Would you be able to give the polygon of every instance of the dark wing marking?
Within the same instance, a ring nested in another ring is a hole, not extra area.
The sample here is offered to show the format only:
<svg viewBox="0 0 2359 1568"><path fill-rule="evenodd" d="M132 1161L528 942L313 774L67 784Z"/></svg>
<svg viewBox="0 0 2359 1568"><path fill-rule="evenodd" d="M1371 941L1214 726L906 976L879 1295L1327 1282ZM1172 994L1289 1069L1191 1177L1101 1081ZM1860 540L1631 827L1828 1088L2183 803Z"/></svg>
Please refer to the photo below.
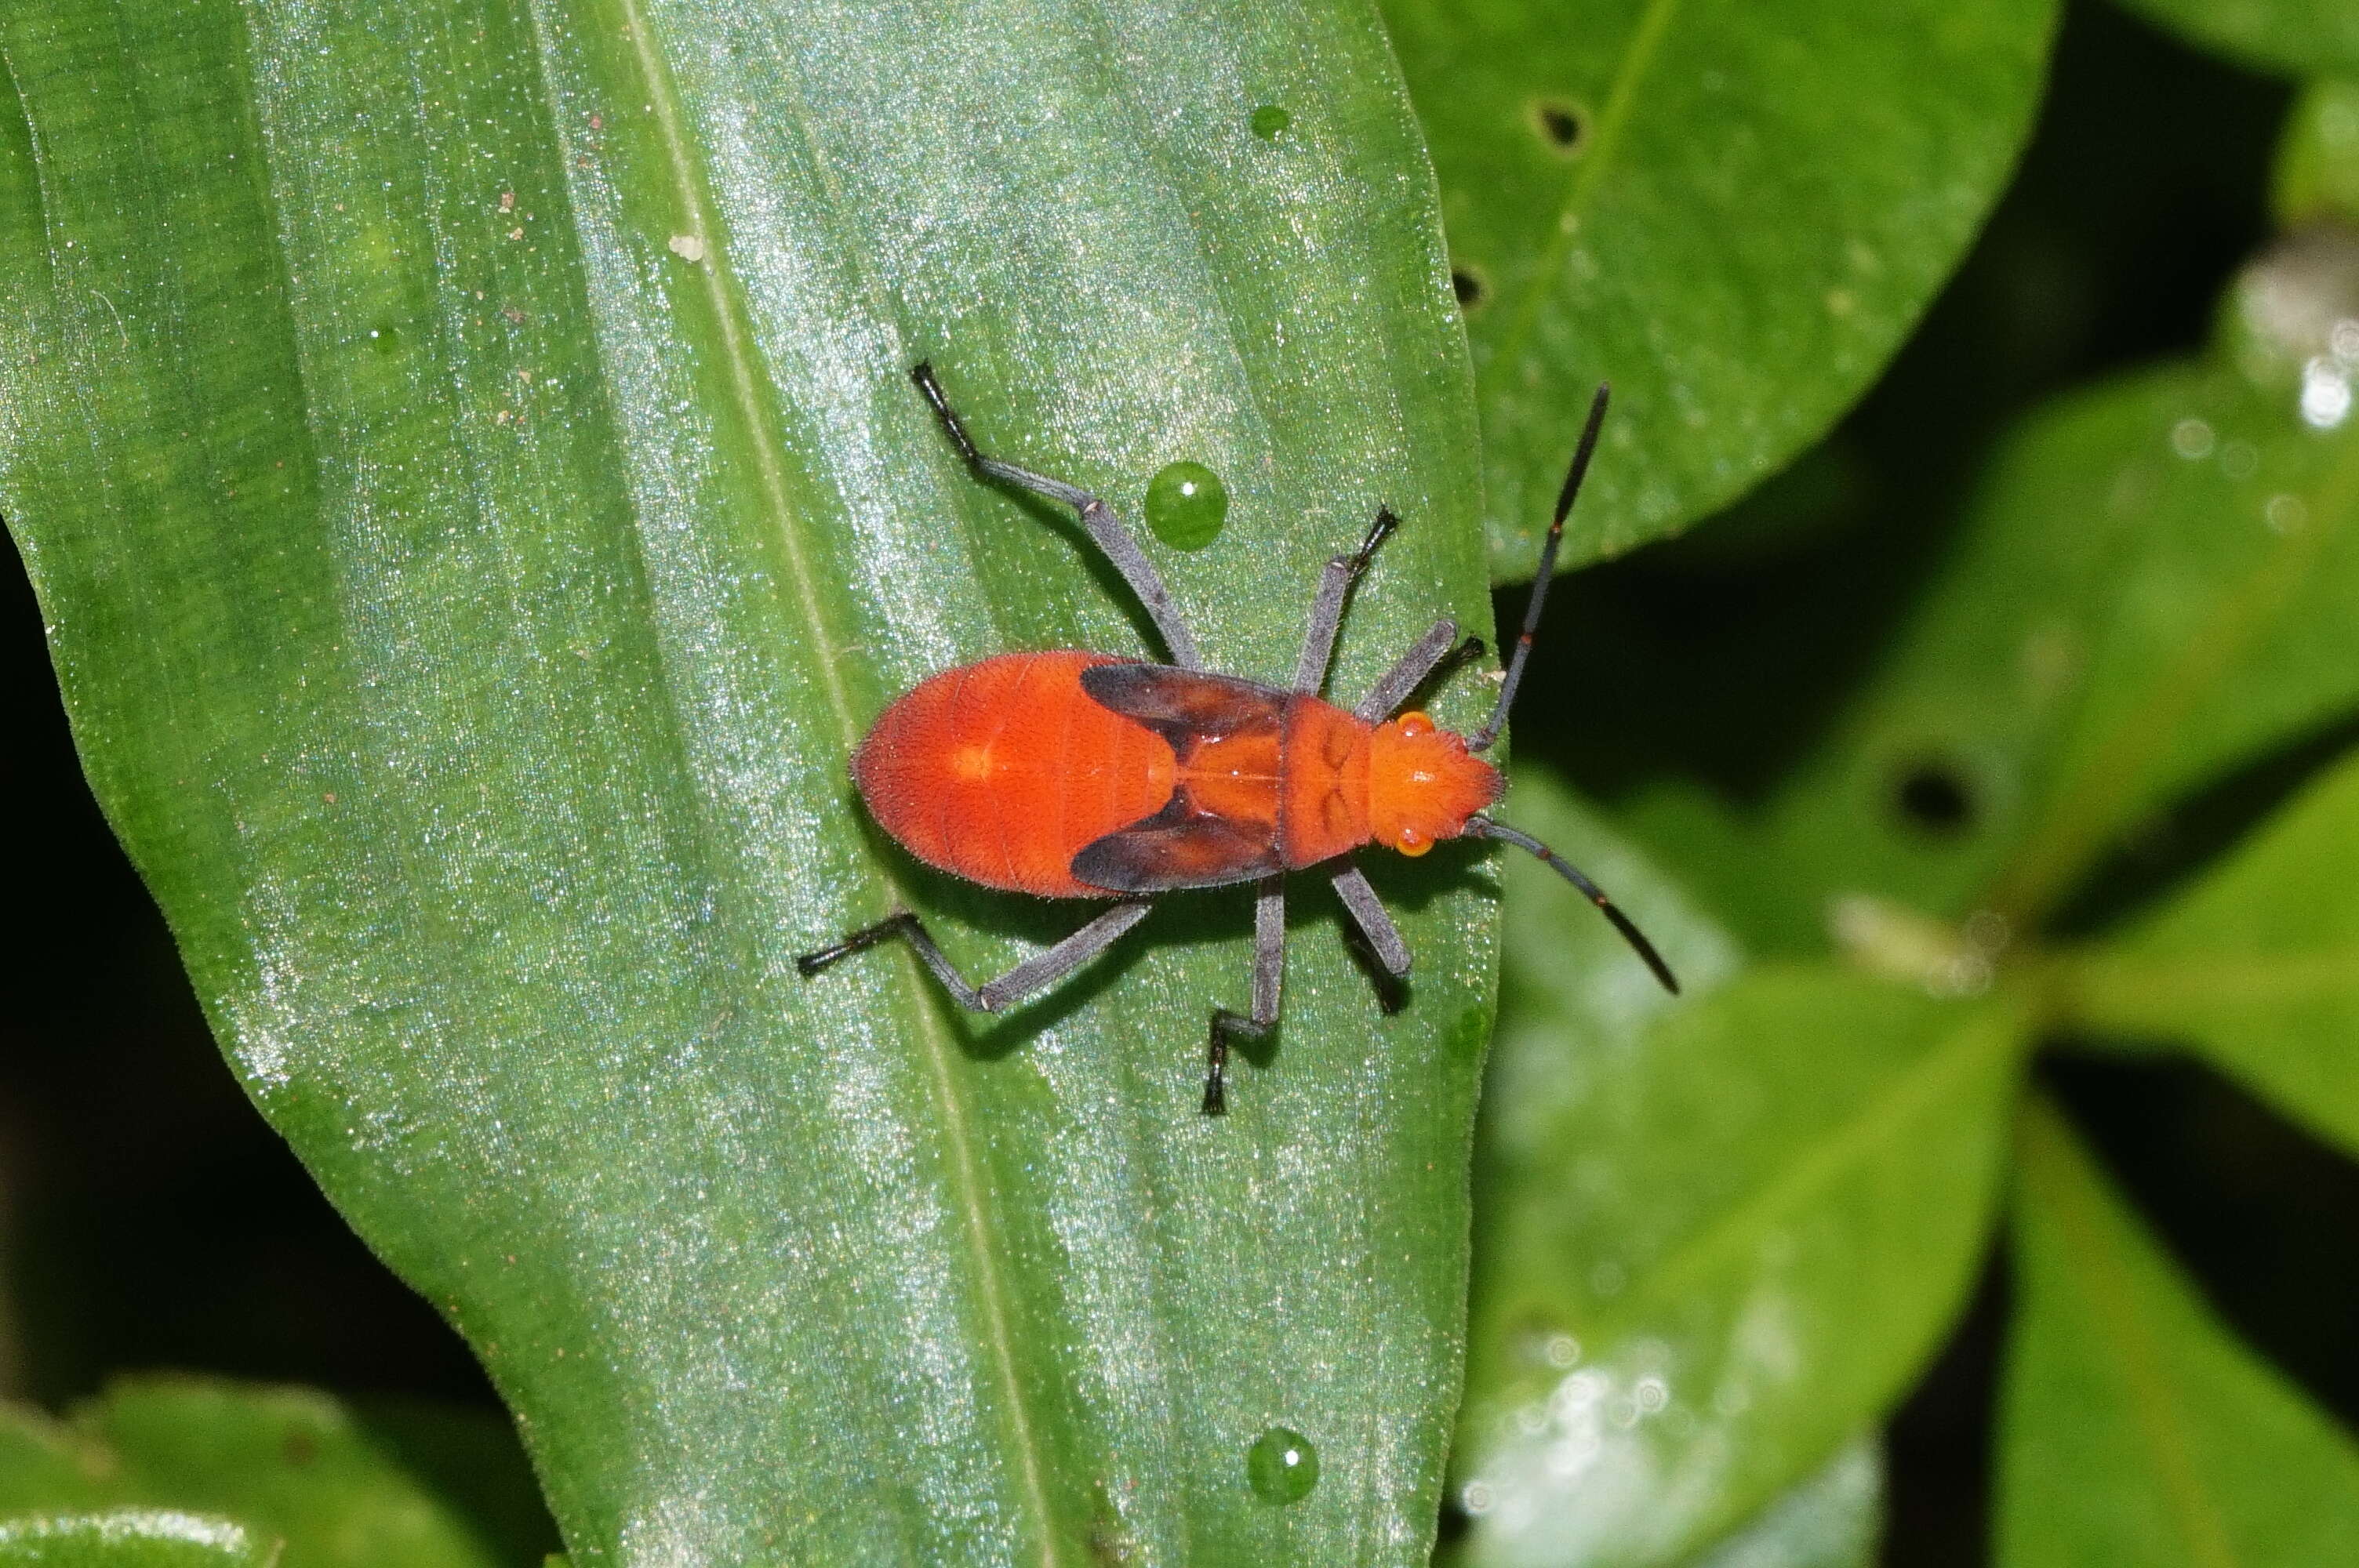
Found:
<svg viewBox="0 0 2359 1568"><path fill-rule="evenodd" d="M1218 886L1253 881L1285 869L1280 847L1273 831L1196 810L1182 789L1160 813L1087 844L1070 862L1071 875L1085 884L1113 892L1142 893Z"/></svg>
<svg viewBox="0 0 2359 1568"><path fill-rule="evenodd" d="M1258 726L1280 723L1288 693L1239 678L1143 663L1113 663L1086 667L1079 676L1083 691L1102 707L1154 729L1180 751L1190 740L1231 735Z"/></svg>

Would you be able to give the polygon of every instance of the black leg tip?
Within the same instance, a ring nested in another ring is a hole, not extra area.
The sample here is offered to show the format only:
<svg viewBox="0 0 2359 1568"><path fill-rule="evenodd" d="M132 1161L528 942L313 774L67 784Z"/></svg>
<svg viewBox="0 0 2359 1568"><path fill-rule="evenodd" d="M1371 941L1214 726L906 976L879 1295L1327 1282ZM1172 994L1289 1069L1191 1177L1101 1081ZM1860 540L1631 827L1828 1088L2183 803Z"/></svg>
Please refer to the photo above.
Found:
<svg viewBox="0 0 2359 1568"><path fill-rule="evenodd" d="M831 961L831 956L822 951L798 956L795 960L796 967L800 975L807 979L813 977L823 971Z"/></svg>
<svg viewBox="0 0 2359 1568"><path fill-rule="evenodd" d="M1224 1089L1219 1080L1207 1080L1201 1108L1202 1115L1209 1117L1224 1117L1227 1110Z"/></svg>

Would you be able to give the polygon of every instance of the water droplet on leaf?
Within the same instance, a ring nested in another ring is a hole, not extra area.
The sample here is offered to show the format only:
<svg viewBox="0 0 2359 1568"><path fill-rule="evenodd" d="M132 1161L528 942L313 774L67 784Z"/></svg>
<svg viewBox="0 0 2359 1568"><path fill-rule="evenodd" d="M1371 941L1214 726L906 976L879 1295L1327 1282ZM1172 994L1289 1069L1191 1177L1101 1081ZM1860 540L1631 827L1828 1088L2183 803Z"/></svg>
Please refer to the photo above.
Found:
<svg viewBox="0 0 2359 1568"><path fill-rule="evenodd" d="M1265 1501L1282 1506L1300 1500L1313 1489L1319 1477L1319 1459L1314 1446L1299 1433L1285 1426L1273 1426L1260 1435L1251 1446L1246 1456L1247 1478L1254 1492Z"/></svg>
<svg viewBox="0 0 2359 1568"><path fill-rule="evenodd" d="M1175 548L1192 551L1205 547L1219 535L1224 524L1230 497L1217 473L1199 463L1183 460L1167 465L1151 479L1144 505L1147 523L1158 538Z"/></svg>
<svg viewBox="0 0 2359 1568"><path fill-rule="evenodd" d="M1254 110L1250 123L1254 135L1266 141L1274 140L1291 126L1291 115L1285 108L1275 105L1263 105Z"/></svg>

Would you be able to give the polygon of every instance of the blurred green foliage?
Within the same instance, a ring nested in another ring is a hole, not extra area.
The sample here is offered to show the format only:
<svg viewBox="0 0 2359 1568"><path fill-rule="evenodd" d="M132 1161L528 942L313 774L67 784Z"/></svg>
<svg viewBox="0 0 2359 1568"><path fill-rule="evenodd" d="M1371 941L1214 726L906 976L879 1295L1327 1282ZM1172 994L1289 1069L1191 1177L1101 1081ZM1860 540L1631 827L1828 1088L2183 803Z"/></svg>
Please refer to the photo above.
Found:
<svg viewBox="0 0 2359 1568"><path fill-rule="evenodd" d="M2337 1562L2359 1530L2359 1445L2219 1324L2134 1215L2124 1206L2053 1107L2035 1098L2019 1121L2019 1195L2014 1245L2020 1297L2010 1335L2000 1461L1999 1559L2010 1568L2056 1568L2089 1563L2231 1563L2282 1568Z"/></svg>
<svg viewBox="0 0 2359 1568"><path fill-rule="evenodd" d="M1194 273L1151 245L1116 291L1086 247L1025 251L989 292L977 422L1135 499L1164 463L1212 459L1237 506L1214 548L1162 559L1221 649L1280 664L1309 566L1378 497L1351 457L1384 419L1343 390L1383 361L1430 442L1381 498L1421 503L1353 613L1354 671L1448 601L1463 618L1474 519L1459 397L1471 385L1487 477L1492 575L1528 571L1571 416L1609 376L1619 395L1519 717L1503 813L1593 873L1654 936L1687 983L1671 1000L1563 881L1515 858L1497 866L1447 849L1378 884L1411 913L1421 964L1404 1033L1339 959L1324 916L1299 918L1287 1031L1266 1097L1210 1140L1171 1103L1175 1042L1241 972L1237 918L1189 916L1175 943L946 1059L977 1108L984 1195L1019 1295L1060 1302L1096 1290L1137 1346L1199 1315L1230 1359L1175 1355L1155 1409L1211 1411L1215 1457L1295 1406L1245 1409L1298 1354L1440 1433L1452 1324L1430 1318L1413 1372L1353 1336L1365 1283L1351 1227L1384 1244L1362 1249L1425 1282L1456 1267L1451 1204L1484 952L1474 911L1504 887L1503 978L1473 1162L1465 1381L1438 1560L1464 1568L1850 1568L2087 1562L2216 1567L2328 1562L2359 1526L2359 31L2340 5L2137 0L2181 44L2096 4L1584 1L1578 14L1382 1L1438 179L1470 353L1461 376L1439 241L1371 38L1342 8L1227 18L1261 66L1279 38L1343 39L1280 87L1152 77L1187 108L1161 141L1106 111L1094 45L1037 65L1092 135L1038 130L1000 172L1011 189L1152 188L1165 177L1198 201ZM532 1563L547 1543L516 1451L497 1422L186 1382L132 1382L50 1420L0 1423L0 1561ZM1027 1318L1023 1389L1067 1437L984 1438L965 1452L1040 1459L1076 1530L1024 1559L1089 1563L1414 1557L1442 1480L1435 1440L1396 1500L1327 1442L1312 1501L1283 1513L1246 1494L1240 1467L1183 1502L1140 1494L1195 1475L1176 1439L1162 1480L1112 1481L1084 1458L1088 1379ZM952 656L1137 630L1037 517L970 492L907 406L789 378L957 522L930 578L955 651L857 643L793 655L836 662L863 702ZM567 353L565 428L630 390L596 347L612 325L566 326L567 270L636 244L637 278L676 290L674 199L602 230L603 189L551 157L529 203L549 228L523 287L537 353ZM188 286L155 252L127 295L62 254L58 213L123 222L121 193L0 182L87 294L53 297L93 381L196 410L212 382L120 365L90 345L161 341L142 301ZM1189 346L1133 319L1151 278L1299 366L1250 361L1274 434L1245 461L1206 410L1230 373L1193 367L1168 406L1157 389ZM294 329L406 390L378 408L395 452L433 395L430 334L396 326L391 351L288 306ZM949 1447L871 1445L790 1476L814 1498L887 1496L914 1520ZM798 1561L1011 1560L983 1530L951 1546L850 1528L832 1513L774 1528ZM848 829L838 784L788 781L775 815L853 886L880 850ZM976 966L1058 933L954 888L911 881ZM186 590L90 549L61 641L96 660L127 579L158 603ZM529 1344L614 1358L650 1343L729 1342L690 1302ZM910 109L934 152L851 157L862 212L894 211L972 130ZM877 515L830 499L844 448L814 435L781 475L825 539L860 540ZM1320 202L1286 205L1302 169L1414 193L1365 250ZM576 59L558 6L535 11L538 49L439 57L454 94ZM1095 1261L1055 1194L1129 1203L1161 1242ZM155 497L193 529L220 505L186 478L164 440L109 492ZM845 1307L884 1356L930 1341L888 1301L797 1289L791 1310ZM686 101L762 77L738 52L686 26ZM162 747L173 702L91 730L94 771ZM563 1454L650 1454L673 1430L535 1433L543 1467ZM28 1380L74 1341L19 1263ZM1027 336L1066 330L1129 394L1068 385ZM556 1127L586 1171L621 1168L630 1129ZM223 581L281 571L239 535L154 536L154 549L217 537ZM857 1434L875 1393L832 1390L790 1416ZM1292 1274L1242 1268L1207 1237L1290 1239ZM256 237L281 188L209 164ZM378 586L419 625L468 574ZM521 90L502 112L535 146L577 147ZM1929 1459L1927 1422L1958 1423L1993 1471L1986 1497L1954 1443ZM407 1203L405 1169L370 1170L363 1227ZM580 1524L631 1487L551 1476ZM724 1467L642 1493L735 1507ZM566 1292L603 1289L611 1253L551 1260ZM1409 1172L1431 1190L1379 1214L1350 1195ZM2273 1206L2190 1214L2190 1189L2268 1192ZM639 637L632 610L578 655L602 670ZM799 108L823 142L885 100ZM786 1267L749 1255L727 1277L777 1297ZM891 1419L948 1420L956 1403L904 1389ZM0 147L19 175L55 153L26 126ZM625 154L676 161L683 143L612 128ZM427 189L377 200L371 222L414 225ZM172 97L137 70L125 89L165 125ZM240 497L264 519L316 504L269 488ZM919 320L955 290L930 281L894 298ZM315 1161L353 1085L313 1104ZM502 1309L531 1336L548 1292L516 1292ZM1185 1539L1137 1525L1167 1505L1196 1511ZM494 922L485 951L554 961ZM717 1399L712 1431L776 1432ZM799 1137L810 1099L763 1077ZM839 617L899 623L846 588ZM2159 1084L2187 1085L2177 1120L2152 1116ZM1092 1118L1118 1116L1129 1141L1091 1142ZM515 1066L527 1109L553 1070ZM663 1189L667 1224L706 1189Z"/></svg>
<svg viewBox="0 0 2359 1568"><path fill-rule="evenodd" d="M1886 1417L1968 1303L1995 1220L2017 1232L1992 1547L2000 1562L2324 1562L2349 1530L2351 1444L2333 1420L2189 1303L2138 1217L2101 1192L2023 1069L2040 1046L2072 1042L2199 1053L2348 1149L2359 972L2345 891L2359 838L2344 776L2358 705L2359 440L2350 420L2359 279L2336 202L2353 165L2326 88L2308 96L2268 180L2286 227L2221 279L2201 351L2064 394L1996 433L1921 549L1878 552L1866 531L1904 527L1863 417L1715 544L1719 523L1575 594L1598 624L1550 667L1600 699L1614 731L1590 749L1539 741L1607 796L1608 809L1578 808L1527 762L1507 812L1567 841L1708 978L1700 1000L1636 1011L1611 987L1612 935L1552 879L1510 867L1506 984L1481 1138L1470 1389L1459 1453L1460 1559L1492 1565L1691 1563L1733 1522L1805 1483L1860 1430ZM1659 627L1696 632L1700 651L1650 669L1619 589L1661 592ZM1745 574L1787 585L1713 626L1694 602ZM1682 698L1740 660L1733 685L1701 715ZM1926 1562L1924 1536L1895 1536L1887 1561ZM2012 1202L1998 1202L2009 1148L2019 1150ZM2003 211L1994 245L2023 232Z"/></svg>
<svg viewBox="0 0 2359 1568"><path fill-rule="evenodd" d="M2053 0L1759 0L1746 5L1594 0L1573 10L1521 0L1384 0L1385 13L1433 152L1476 376L1493 572L1501 582L1529 578L1576 411L1600 379L1614 384L1617 413L1560 565L1570 568L1682 528L1747 490L1817 438L1881 369L1966 249L2005 182L2036 108L2055 9Z"/></svg>
<svg viewBox="0 0 2359 1568"><path fill-rule="evenodd" d="M442 1416L438 1435L448 1462L481 1465L496 1493L488 1517L473 1517L486 1495L462 1482L456 1494L407 1464L364 1417L320 1392L185 1379L147 1378L120 1381L56 1422L25 1409L0 1409L0 1561L174 1562L211 1560L202 1554L303 1568L538 1568L538 1531L520 1539L500 1511L529 1478L513 1464L513 1441L500 1422L472 1414Z"/></svg>

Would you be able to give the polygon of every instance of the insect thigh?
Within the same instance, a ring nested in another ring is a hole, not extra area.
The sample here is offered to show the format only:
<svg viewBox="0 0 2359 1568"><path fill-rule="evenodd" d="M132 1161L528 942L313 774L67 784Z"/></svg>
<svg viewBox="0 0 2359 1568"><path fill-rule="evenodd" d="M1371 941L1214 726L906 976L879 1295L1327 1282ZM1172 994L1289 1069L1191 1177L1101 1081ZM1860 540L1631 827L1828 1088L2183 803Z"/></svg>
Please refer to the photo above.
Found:
<svg viewBox="0 0 2359 1568"><path fill-rule="evenodd" d="M1083 526L1132 589L1152 620L1174 664L1185 668L1201 669L1203 664L1190 632L1155 567L1108 503L1082 488L984 455L973 441L934 375L929 363L922 362L912 368L911 377L934 410L961 455L977 473L1017 486L1074 508Z"/></svg>
<svg viewBox="0 0 2359 1568"><path fill-rule="evenodd" d="M853 933L830 947L799 957L797 967L806 979L858 952L897 936L907 943L920 961L961 1006L970 1011L995 1012L1053 985L1102 952L1145 917L1153 905L1144 900L1117 903L1056 945L1024 960L979 988L969 983L939 948L915 914L904 913Z"/></svg>

